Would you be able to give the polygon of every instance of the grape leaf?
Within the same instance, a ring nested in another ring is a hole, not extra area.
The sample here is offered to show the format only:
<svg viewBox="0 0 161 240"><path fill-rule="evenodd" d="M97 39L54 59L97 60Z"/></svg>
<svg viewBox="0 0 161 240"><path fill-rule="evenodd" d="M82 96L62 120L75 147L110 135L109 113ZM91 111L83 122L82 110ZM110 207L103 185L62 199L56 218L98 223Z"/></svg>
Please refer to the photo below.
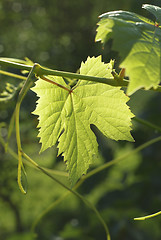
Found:
<svg viewBox="0 0 161 240"><path fill-rule="evenodd" d="M47 76L52 80L69 89L69 91L39 79L36 84L32 89L37 95L39 97L34 114L39 115L39 125L38 123L40 141L42 144L41 152L54 145L58 142L58 154L62 154L67 165L67 169L72 183L73 184L84 174L85 174L90 165L98 155L98 145L95 136L90 127L92 123L106 136L115 140L121 140L134 141L130 133L131 127L131 119L133 115L126 103L129 99L119 87L114 87L104 84L86 81L78 81L77 85L70 90L70 88L64 81L62 77ZM101 56L97 57L88 57L87 61L81 64L80 73L86 75L102 77L112 77L111 73L113 62L106 64L101 61Z"/></svg>
<svg viewBox="0 0 161 240"><path fill-rule="evenodd" d="M156 24L152 21L148 19L134 13L123 11L113 11L100 15L101 19L98 25L96 37L96 41L100 41L103 43L107 42L109 38L113 38L113 49L119 52L120 56L122 60L120 67L126 69L126 73L130 80L128 85L127 94L132 94L137 90L141 88L149 89L152 88L156 89L161 81L160 67L161 65L161 28ZM161 21L161 8L152 5L144 4L142 7L149 11L155 16L157 21Z"/></svg>
<svg viewBox="0 0 161 240"><path fill-rule="evenodd" d="M161 20L161 8L157 6L147 4L143 4L143 6L142 7L150 12L156 17L156 22L157 20L160 24Z"/></svg>

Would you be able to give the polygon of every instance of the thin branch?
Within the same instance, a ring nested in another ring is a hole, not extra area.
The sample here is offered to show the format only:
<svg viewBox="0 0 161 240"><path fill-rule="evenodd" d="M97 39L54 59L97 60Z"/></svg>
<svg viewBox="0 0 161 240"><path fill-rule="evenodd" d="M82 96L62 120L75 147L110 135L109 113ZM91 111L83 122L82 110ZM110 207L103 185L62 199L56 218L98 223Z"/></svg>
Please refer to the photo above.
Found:
<svg viewBox="0 0 161 240"><path fill-rule="evenodd" d="M122 86L126 87L128 85L128 81L124 79L125 80L121 80L112 78L103 78L91 76L88 76L74 73L61 71L49 69L49 68L42 67L40 64L35 63L34 73L39 76L47 75L60 76L65 78L76 79L91 81L102 83L114 86ZM31 66L15 62L13 62L0 58L0 64L4 66L16 68L18 69L30 71L31 70L33 66Z"/></svg>
<svg viewBox="0 0 161 240"><path fill-rule="evenodd" d="M21 149L22 149L21 144L20 131L19 120L19 116L21 104L23 99L33 83L31 77L32 77L35 66L35 64L31 69L28 75L27 79L24 84L19 94L16 105L15 112L15 120L16 136L18 152L18 184L20 189L22 193L26 194L26 192L24 188L23 187L21 180L21 170L23 170L23 171L26 176L24 169L22 160L22 156Z"/></svg>
<svg viewBox="0 0 161 240"><path fill-rule="evenodd" d="M26 78L27 77L23 76L13 73L2 70L0 70L0 74L5 75L11 77L18 78L19 79L26 80Z"/></svg>
<svg viewBox="0 0 161 240"><path fill-rule="evenodd" d="M140 220L138 221L142 220L140 221L145 220L158 216L161 215L161 211L158 212L153 214L152 214L142 217L137 217L133 219L136 220Z"/></svg>
<svg viewBox="0 0 161 240"><path fill-rule="evenodd" d="M158 137L146 142L133 150L132 150L117 158L112 160L113 161L108 162L93 170L92 170L84 176L82 177L83 181L95 174L102 171L111 166L117 163L126 158L130 155L132 155L140 151L157 142L161 141L161 136Z"/></svg>
<svg viewBox="0 0 161 240"><path fill-rule="evenodd" d="M41 76L46 75L60 76L66 78L84 80L90 81L107 84L112 86L121 87L127 87L129 83L129 81L125 79L119 78L103 78L91 76L84 75L68 72L61 71L49 69L50 68L46 68L37 63L34 64L35 67L33 72L37 75L41 77ZM24 70L30 71L31 70L33 66L31 66L7 60L3 59L5 58L0 58L0 64L4 66L7 66L19 69ZM154 91L161 92L161 86L158 86L157 89L155 89L151 88L150 90Z"/></svg>
<svg viewBox="0 0 161 240"><path fill-rule="evenodd" d="M157 126L158 125L153 124L150 122L137 117L133 117L135 118L131 119L142 124L153 129L157 132L161 132L161 127Z"/></svg>

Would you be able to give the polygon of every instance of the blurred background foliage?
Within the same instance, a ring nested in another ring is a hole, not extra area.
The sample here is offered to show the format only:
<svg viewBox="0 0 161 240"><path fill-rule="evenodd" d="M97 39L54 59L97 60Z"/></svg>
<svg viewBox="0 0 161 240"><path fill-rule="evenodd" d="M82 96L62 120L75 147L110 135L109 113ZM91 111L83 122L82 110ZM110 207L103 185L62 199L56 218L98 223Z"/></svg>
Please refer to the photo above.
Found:
<svg viewBox="0 0 161 240"><path fill-rule="evenodd" d="M111 42L102 49L101 43L94 43L96 26L99 15L105 12L119 9L131 11L151 17L145 10L141 9L142 3L147 3L161 6L161 0L127 0L76 0L0 0L0 56L17 58L22 59L26 56L33 61L55 69L76 72L79 68L80 62L86 60L87 56L96 56L101 54L106 62L113 58L117 59L115 64L119 64L119 55L111 50ZM67 198L54 208L50 205L65 193L64 189L33 168L27 166L27 184L24 179L24 183L28 190L27 196L22 195L17 186L17 160L8 153L6 154L2 145L0 143L0 239L7 240L31 240L31 226L46 209L50 208L49 212L40 220L36 226L37 239L42 240L83 240L94 240L105 239L104 231L97 218L80 200L70 194ZM88 198L99 210L110 229L112 240L161 240L161 217L141 222L134 222L133 218L161 210L161 151L160 142L137 154L130 156L118 164L90 178L79 188L79 192ZM40 148L37 137L37 119L29 113L35 109L36 96L30 91L21 107L21 133L24 151L41 165L53 169L65 170L63 160L57 156L57 151L54 147L39 155ZM93 127L99 141L100 157L93 168L118 156L159 135L157 132L133 121L133 129L132 133L136 141L133 145L126 142L115 142L105 138L98 130ZM149 92L140 91L133 95L129 103L133 112L138 116L161 126L160 120L161 98L160 94ZM15 101L0 104L0 124L9 123L15 106ZM0 82L1 92L5 81L18 84L20 80L15 80L0 75ZM13 133L9 146L16 152L15 132ZM0 132L4 140L7 135L7 127L3 127ZM62 182L68 184L67 177L59 177Z"/></svg>

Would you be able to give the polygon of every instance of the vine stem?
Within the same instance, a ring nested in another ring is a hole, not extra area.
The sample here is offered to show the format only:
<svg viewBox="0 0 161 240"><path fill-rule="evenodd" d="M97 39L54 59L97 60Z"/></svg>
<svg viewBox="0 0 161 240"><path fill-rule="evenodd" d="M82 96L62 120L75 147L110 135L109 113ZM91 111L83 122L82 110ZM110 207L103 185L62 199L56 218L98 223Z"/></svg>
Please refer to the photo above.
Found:
<svg viewBox="0 0 161 240"><path fill-rule="evenodd" d="M66 78L84 80L90 81L107 84L113 86L123 87L127 87L129 83L129 81L125 79L122 79L122 77L114 78L116 77L110 78L103 78L91 76L83 75L70 72L69 72L54 70L44 67L37 63L35 63L34 66L35 66L33 70L33 73L41 77L41 76L46 75L60 76ZM31 70L33 67L33 66L31 66L15 62L10 61L3 58L0 58L0 64L4 66L7 66L23 70L31 71ZM161 86L157 86L159 87L156 89L151 88L150 90L161 92Z"/></svg>
<svg viewBox="0 0 161 240"><path fill-rule="evenodd" d="M65 78L76 79L91 81L108 84L114 86L124 86L124 87L128 85L128 81L126 80L122 80L111 78L103 78L91 76L83 75L75 73L62 71L54 70L47 68L44 67L37 63L34 64L35 67L33 71L36 75L42 77L40 76L47 75L60 76ZM31 70L33 66L31 66L15 62L13 62L0 58L0 64L4 66L7 66L23 70L31 71Z"/></svg>
<svg viewBox="0 0 161 240"><path fill-rule="evenodd" d="M22 193L26 194L26 192L22 184L21 177L22 173L21 175L22 170L21 172L22 168L24 172L25 173L22 160L22 154L21 149L22 149L21 145L20 130L19 117L20 113L20 109L21 103L25 96L27 92L30 88L33 83L31 79L32 75L36 66L35 64L31 69L25 82L18 96L18 97L15 110L15 120L16 136L18 152L18 184L20 189Z"/></svg>
<svg viewBox="0 0 161 240"><path fill-rule="evenodd" d="M35 66L33 70L33 73L39 76L48 75L58 76L66 78L83 80L95 82L102 83L117 87L127 87L129 83L129 81L125 79L124 80L121 76L119 77L107 78L103 78L91 76L84 75L70 72L67 72L55 70L44 67L37 63L35 63L34 66ZM18 62L15 59L15 62L11 62L14 60L12 58L10 62L8 57L7 61L5 58L0 58L0 64L4 66L7 66L23 70L30 71L33 67L33 66L26 65ZM161 86L158 86L157 89L152 88L148 89L157 92L161 92Z"/></svg>
<svg viewBox="0 0 161 240"><path fill-rule="evenodd" d="M42 172L56 182L64 188L73 194L77 197L89 207L94 211L97 216L99 220L103 226L105 230L106 234L107 240L111 240L109 230L105 222L99 212L96 208L96 207L80 194L67 186L52 175L48 172L42 167L40 166L34 161L25 153L21 150L21 152L24 158L27 160ZM58 202L60 202L59 200Z"/></svg>

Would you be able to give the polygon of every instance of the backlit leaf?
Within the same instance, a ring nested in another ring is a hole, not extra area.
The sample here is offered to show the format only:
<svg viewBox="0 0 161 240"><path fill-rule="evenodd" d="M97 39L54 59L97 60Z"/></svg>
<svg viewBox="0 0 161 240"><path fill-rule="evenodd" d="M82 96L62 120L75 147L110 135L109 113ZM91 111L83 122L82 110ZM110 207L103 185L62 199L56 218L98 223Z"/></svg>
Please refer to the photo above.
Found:
<svg viewBox="0 0 161 240"><path fill-rule="evenodd" d="M114 87L100 83L85 81L80 81L72 89L64 82L63 78L59 77L47 76L52 80L69 89L69 91L40 79L36 82L36 86L32 90L36 93L39 98L37 104L34 114L38 115L39 123L38 125L40 141L42 144L42 151L58 143L59 154L62 154L67 165L67 169L72 183L73 184L83 175L98 156L98 146L95 135L89 126L93 124L106 136L115 140L121 140L134 141L130 133L131 127L131 119L133 115L126 104L128 98L119 87ZM103 77L112 77L111 72L113 63L104 64L101 60L101 56L97 57L88 58L86 62L81 64L80 73L84 75Z"/></svg>

